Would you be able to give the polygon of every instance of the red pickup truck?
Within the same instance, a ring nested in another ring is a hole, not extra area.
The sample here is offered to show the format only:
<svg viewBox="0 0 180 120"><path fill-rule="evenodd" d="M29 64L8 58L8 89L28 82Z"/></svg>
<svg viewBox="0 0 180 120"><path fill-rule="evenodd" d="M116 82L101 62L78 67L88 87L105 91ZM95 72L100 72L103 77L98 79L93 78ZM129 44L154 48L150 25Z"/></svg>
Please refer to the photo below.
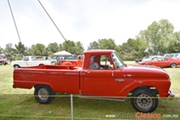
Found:
<svg viewBox="0 0 180 120"><path fill-rule="evenodd" d="M76 60L62 60L60 61L60 65L73 66L82 66L84 57L83 55L78 55Z"/></svg>
<svg viewBox="0 0 180 120"><path fill-rule="evenodd" d="M91 50L84 52L84 61L82 67L74 66L50 65L34 66L30 67L18 68L14 69L13 82L13 88L24 88L31 89L33 86L35 89L34 94L35 98L39 103L43 104L47 104L53 101L56 92L66 93L73 94L77 94L83 97L102 99L106 99L123 101L129 95L131 100L130 100L132 105L135 110L142 112L152 112L157 108L158 104L158 97L163 98L169 97L174 97L174 93L169 90L171 83L169 76L163 69L157 67L149 66L128 66L123 63L117 53L113 50Z"/></svg>

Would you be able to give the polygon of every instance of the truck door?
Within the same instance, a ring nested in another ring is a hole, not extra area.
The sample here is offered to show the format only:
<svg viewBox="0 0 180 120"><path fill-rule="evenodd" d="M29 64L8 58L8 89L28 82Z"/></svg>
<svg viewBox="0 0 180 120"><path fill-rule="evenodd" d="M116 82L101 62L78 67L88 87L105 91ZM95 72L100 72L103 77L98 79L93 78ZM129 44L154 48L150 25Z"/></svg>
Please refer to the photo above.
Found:
<svg viewBox="0 0 180 120"><path fill-rule="evenodd" d="M21 62L21 67L27 67L28 65L29 58L30 57L27 56L23 57L23 58Z"/></svg>
<svg viewBox="0 0 180 120"><path fill-rule="evenodd" d="M114 82L112 76L112 70L86 70L82 72L81 90L81 94L85 95L100 96L107 96L112 95L113 92L114 94Z"/></svg>
<svg viewBox="0 0 180 120"><path fill-rule="evenodd" d="M81 93L82 95L97 96L117 96L119 92L117 88L117 83L115 75L114 77L114 72L115 72L111 62L107 59L105 59L109 57L105 55L99 55L101 56L92 56L90 61L91 61L89 69L83 70L81 74ZM91 66L92 62L93 63L95 62L99 65L94 65L95 68L93 70L93 65ZM97 59L96 61L96 57L101 61L99 63Z"/></svg>

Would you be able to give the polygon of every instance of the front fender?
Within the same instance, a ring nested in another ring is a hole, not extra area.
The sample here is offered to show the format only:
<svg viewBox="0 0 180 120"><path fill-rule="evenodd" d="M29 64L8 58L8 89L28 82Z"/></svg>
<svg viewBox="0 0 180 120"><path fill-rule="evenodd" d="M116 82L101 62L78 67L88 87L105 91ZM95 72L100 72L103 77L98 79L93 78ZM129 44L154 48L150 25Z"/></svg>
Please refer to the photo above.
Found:
<svg viewBox="0 0 180 120"><path fill-rule="evenodd" d="M119 96L123 96L124 97L128 95L130 93L137 88L142 87L155 87L155 88L158 92L161 98L162 97L168 97L169 95L169 93L168 93L171 83L169 80L161 80L157 81L159 80L153 81L155 80L151 81L153 80L150 80L146 81L137 81L133 82L130 84L129 84L122 89L118 94Z"/></svg>

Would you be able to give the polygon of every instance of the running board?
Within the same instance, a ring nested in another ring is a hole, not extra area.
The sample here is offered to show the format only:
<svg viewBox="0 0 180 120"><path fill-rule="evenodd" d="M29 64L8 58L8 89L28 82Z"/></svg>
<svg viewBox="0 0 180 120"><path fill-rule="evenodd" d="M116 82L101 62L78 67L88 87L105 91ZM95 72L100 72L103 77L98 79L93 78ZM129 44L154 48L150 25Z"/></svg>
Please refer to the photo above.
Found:
<svg viewBox="0 0 180 120"><path fill-rule="evenodd" d="M84 95L80 95L79 98L93 99L107 100L120 101L125 101L125 98L119 98L115 97L117 98L113 97L99 96L90 96Z"/></svg>

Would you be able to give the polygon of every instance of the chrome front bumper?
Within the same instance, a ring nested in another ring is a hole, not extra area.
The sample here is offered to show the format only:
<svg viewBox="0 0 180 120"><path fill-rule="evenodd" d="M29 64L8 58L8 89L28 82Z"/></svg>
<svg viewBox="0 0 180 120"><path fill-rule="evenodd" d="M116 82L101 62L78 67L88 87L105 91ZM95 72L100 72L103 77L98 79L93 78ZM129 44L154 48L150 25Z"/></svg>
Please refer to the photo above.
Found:
<svg viewBox="0 0 180 120"><path fill-rule="evenodd" d="M169 95L170 100L171 99L175 97L175 93L170 90L168 91Z"/></svg>

